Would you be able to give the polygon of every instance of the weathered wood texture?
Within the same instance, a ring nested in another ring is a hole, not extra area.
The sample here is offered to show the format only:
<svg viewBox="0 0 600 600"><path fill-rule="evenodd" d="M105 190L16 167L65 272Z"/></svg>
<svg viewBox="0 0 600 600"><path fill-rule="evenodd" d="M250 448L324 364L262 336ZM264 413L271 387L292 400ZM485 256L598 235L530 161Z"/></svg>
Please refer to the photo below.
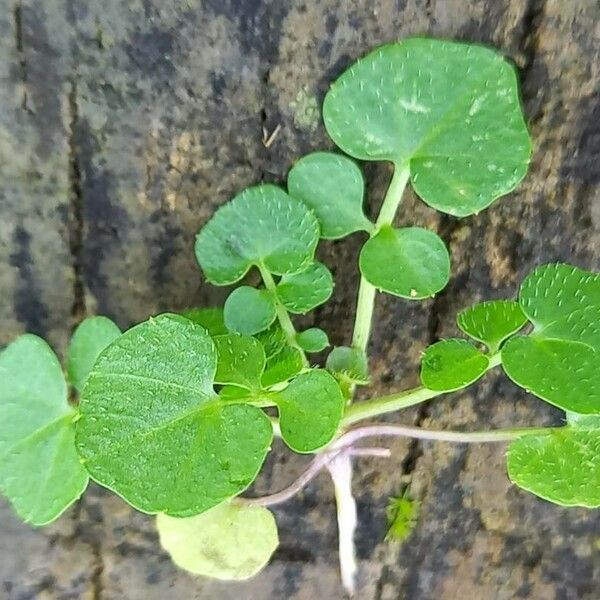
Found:
<svg viewBox="0 0 600 600"><path fill-rule="evenodd" d="M532 169L520 189L477 217L461 220L441 218L412 197L405 204L398 221L436 227L451 246L455 270L450 286L434 301L410 304L387 296L378 300L372 345L375 390L415 385L419 354L428 342L455 333L455 311L478 299L512 296L521 278L536 264L560 258L588 268L600 268L600 5L592 0L359 0L283 1L217 0L173 2L154 0L1 0L0 27L0 345L26 330L45 335L61 353L72 327L86 313L106 313L125 326L160 311L222 300L224 293L205 284L191 252L195 233L219 205L245 186L260 181L282 181L292 161L308 150L330 146L316 112L329 82L358 56L379 43L418 33L489 43L513 59L520 68L524 102L536 146ZM361 569L360 599L598 599L600 512L556 508L508 485L501 448L397 443L391 461L362 460L354 477L360 513L358 546ZM276 510L283 544L265 573L245 584L226 585L198 580L176 570L158 546L152 520L129 509L121 500L95 487L57 523L37 532L19 523L4 503L0 515L0 597L12 600L50 598L157 600L166 598L343 599L337 573L336 532L330 485L324 476L297 499ZM472 391L450 396L403 417L437 427L547 423L560 416L494 375ZM335 299L313 317L337 343L348 342L357 280L356 259L359 239L325 244L321 255L336 273ZM423 506L415 534L400 548L384 543L386 500L408 481ZM305 461L277 450L257 488L264 491L292 478ZM383 167L368 166L371 211L376 207L390 173ZM282 132L268 149L262 143L263 128L270 132L279 124Z"/></svg>

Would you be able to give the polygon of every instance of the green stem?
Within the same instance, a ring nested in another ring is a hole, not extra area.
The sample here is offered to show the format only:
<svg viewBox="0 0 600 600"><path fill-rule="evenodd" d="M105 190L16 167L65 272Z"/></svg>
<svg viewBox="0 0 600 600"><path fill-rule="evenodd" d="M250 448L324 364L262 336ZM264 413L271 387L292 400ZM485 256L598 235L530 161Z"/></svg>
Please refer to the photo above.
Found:
<svg viewBox="0 0 600 600"><path fill-rule="evenodd" d="M297 332L285 307L280 301L277 295L276 284L270 272L262 265L257 265L267 290L271 291L275 303L277 318L289 345L299 350L302 356L304 365L306 368L309 364L304 351L297 342L296 337Z"/></svg>
<svg viewBox="0 0 600 600"><path fill-rule="evenodd" d="M342 427L346 427L362 420L369 419L384 414L407 408L423 402L443 394L444 392L435 391L422 387L418 387L413 389L390 394L348 406L342 422Z"/></svg>
<svg viewBox="0 0 600 600"><path fill-rule="evenodd" d="M352 342L353 347L366 351L371 330L372 318L376 294L376 288L361 276L359 287L355 320ZM385 196L376 225L370 235L374 236L383 224L391 224L399 205L410 174L408 165L401 167L396 167L391 181Z"/></svg>
<svg viewBox="0 0 600 600"><path fill-rule="evenodd" d="M407 408L444 394L449 392L430 390L421 386L412 389L394 393L348 406L342 421L342 427L347 427L357 422L391 412ZM501 354L497 353L489 357L489 365L487 371L501 364Z"/></svg>

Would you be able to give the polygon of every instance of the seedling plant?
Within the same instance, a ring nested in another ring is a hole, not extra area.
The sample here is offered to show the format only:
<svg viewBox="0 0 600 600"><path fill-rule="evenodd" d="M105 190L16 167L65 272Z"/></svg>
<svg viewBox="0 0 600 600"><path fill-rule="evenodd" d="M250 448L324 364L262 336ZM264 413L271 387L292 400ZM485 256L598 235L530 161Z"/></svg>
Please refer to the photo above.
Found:
<svg viewBox="0 0 600 600"><path fill-rule="evenodd" d="M514 189L526 174L532 147L521 109L515 69L500 54L480 46L421 38L384 45L362 58L332 84L323 103L324 126L341 152L316 152L298 159L288 174L287 189L267 183L245 189L217 211L197 236L195 253L206 280L218 286L239 284L250 270L259 272L262 282L257 288L243 283L231 292L222 308L196 308L181 314L160 314L123 332L107 317L88 317L77 328L69 344L65 376L59 360L45 341L29 333L18 338L0 353L0 488L23 520L39 527L51 522L84 493L90 479L113 491L138 510L155 516L161 543L177 565L193 573L224 579L252 577L268 562L279 541L270 506L289 500L325 468L331 474L337 502L342 580L350 594L355 585L354 531L357 519L351 484L352 462L363 456L389 456L385 439L396 436L461 443L507 443L508 476L518 487L563 506L600 507L600 275L564 264L540 265L522 281L517 299L495 299L466 308L456 318L462 336L438 341L422 352L420 386L354 402L356 388L369 385L368 344L376 295L385 292L410 303L435 296L450 279L450 258L443 240L433 231L416 226L394 227L394 219L407 185L431 208L455 217L474 215ZM466 432L434 430L376 420L382 416L470 386L492 370L502 370L517 386L566 412L566 425ZM365 239L359 257L360 280L354 327L348 346L330 348L327 334L317 327L298 332L291 317L307 313L328 300L334 286L331 272L314 257L319 239L333 240L357 233ZM294 452L313 456L304 474L264 497L247 493L272 446L277 436ZM363 213L364 180L356 160L392 162L393 176L375 222ZM391 536L408 536L418 508L404 495L390 504ZM311 355L328 350L324 367L315 365Z"/></svg>

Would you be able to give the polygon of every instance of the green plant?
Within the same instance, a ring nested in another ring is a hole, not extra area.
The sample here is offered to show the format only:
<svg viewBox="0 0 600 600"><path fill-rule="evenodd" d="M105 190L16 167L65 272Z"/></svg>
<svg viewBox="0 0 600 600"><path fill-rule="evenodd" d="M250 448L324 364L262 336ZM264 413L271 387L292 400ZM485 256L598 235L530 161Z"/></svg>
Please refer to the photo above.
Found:
<svg viewBox="0 0 600 600"><path fill-rule="evenodd" d="M475 214L515 188L526 173L532 149L520 106L515 70L503 57L486 48L445 41L411 39L381 47L357 62L332 85L322 106L325 125L336 146L355 159L393 162L394 174L375 223L363 213L364 182L359 165L345 155L320 151L301 158L288 173L287 189L268 184L248 188L216 212L197 237L195 253L206 278L215 285L238 284L251 268L259 271L263 285L235 287L221 309L213 308L158 315L122 333L105 317L86 318L75 331L67 357L68 383L56 356L42 339L26 333L0 353L0 488L24 520L38 526L54 520L83 493L90 478L115 492L140 511L156 515L161 542L179 566L198 574L233 579L252 576L268 561L277 544L277 529L268 507L291 498L325 467L332 476L338 508L342 578L352 592L356 567L353 546L356 511L351 489L352 460L363 455L388 456L388 448L363 445L367 440L397 436L462 443L508 442L508 476L519 486L557 504L597 507L600 497L600 276L561 263L539 267L524 280L517 300L496 300L471 306L458 315L458 326L468 338L442 339L423 352L420 387L353 403L356 387L369 385L367 350L376 291L413 301L430 297L444 288L450 278L450 257L438 234L419 227L394 227L393 220L409 180L416 194L433 209L459 217ZM404 425L361 422L467 387L500 365L511 380L543 400L566 411L566 426L471 432L435 431ZM297 332L290 315L306 313L329 300L334 281L327 267L314 259L319 238L338 239L356 232L368 234L359 261L361 277L351 346L332 348L324 368L313 366L306 354L323 351L329 344L326 333L317 328ZM305 472L291 485L265 497L242 497L259 472L276 435L293 451L315 455ZM391 536L408 536L418 507L406 498L397 498L390 508ZM75 388L78 398L69 403L68 384Z"/></svg>

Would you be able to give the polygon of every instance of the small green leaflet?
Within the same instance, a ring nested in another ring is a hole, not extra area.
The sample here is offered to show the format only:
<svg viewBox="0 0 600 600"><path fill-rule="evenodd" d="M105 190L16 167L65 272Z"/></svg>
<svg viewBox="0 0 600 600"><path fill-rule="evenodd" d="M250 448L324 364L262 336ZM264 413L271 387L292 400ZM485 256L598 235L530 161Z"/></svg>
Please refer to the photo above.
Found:
<svg viewBox="0 0 600 600"><path fill-rule="evenodd" d="M371 284L380 290L408 299L421 299L432 296L446 286L450 275L450 258L444 242L434 232L416 227L396 229L386 225L381 228L377 235L369 239L362 248L359 262L361 273Z"/></svg>
<svg viewBox="0 0 600 600"><path fill-rule="evenodd" d="M531 143L521 110L515 68L498 54L484 47L440 40L413 38L380 47L358 61L333 84L325 97L323 115L328 133L339 147L351 156L364 160L390 160L398 166L409 164L412 183L418 195L433 208L457 216L465 216L479 212L499 197L513 190L526 173L531 154Z"/></svg>
<svg viewBox="0 0 600 600"><path fill-rule="evenodd" d="M270 397L277 404L280 416L280 426L283 439L293 451L302 453L314 451L324 446L332 440L336 433L343 414L345 400L335 379L326 371L319 369L314 369L299 375L283 390Z"/></svg>
<svg viewBox="0 0 600 600"><path fill-rule="evenodd" d="M447 339L436 343L428 347L423 354L421 369L421 380L424 386L431 390L448 392L462 389L479 379L486 371L489 365L489 359L468 341L459 339Z"/></svg>
<svg viewBox="0 0 600 600"><path fill-rule="evenodd" d="M261 264L273 274L280 275L301 271L312 261L319 236L319 224L313 213L300 201L292 198L278 186L265 184L246 189L218 210L197 236L195 250L197 259L208 280L217 285L231 284L242 278L251 266Z"/></svg>
<svg viewBox="0 0 600 600"><path fill-rule="evenodd" d="M373 230L373 224L364 216L363 207L364 181L361 171L354 161L344 156L328 152L315 152L301 158L288 173L288 190L290 195L302 201L315 212L321 226L321 236L326 239L338 239L360 230L369 231Z"/></svg>
<svg viewBox="0 0 600 600"><path fill-rule="evenodd" d="M121 331L113 321L103 316L96 316L88 318L81 322L75 331L69 345L67 367L70 382L80 392L100 352L121 335Z"/></svg>
<svg viewBox="0 0 600 600"><path fill-rule="evenodd" d="M320 352L329 346L329 340L326 332L319 328L311 328L297 334L296 340L302 349L306 352L311 353Z"/></svg>
<svg viewBox="0 0 600 600"><path fill-rule="evenodd" d="M546 434L524 436L512 442L509 447L507 458L509 478L518 486L542 498L563 506L582 506L590 508L600 507L600 429L578 426L559 428Z"/></svg>
<svg viewBox="0 0 600 600"><path fill-rule="evenodd" d="M528 320L517 301L497 300L479 303L460 312L457 317L457 324L462 331L474 339L487 345L491 353L496 353L502 342L522 328Z"/></svg>
<svg viewBox="0 0 600 600"><path fill-rule="evenodd" d="M189 518L175 518L162 514L157 515L157 527L161 544L171 557L177 566L197 575L225 580L244 580L258 573L268 562L279 543L276 523L272 513L266 507L247 505L233 501L223 503L199 515Z"/></svg>
<svg viewBox="0 0 600 600"><path fill-rule="evenodd" d="M505 372L516 383L548 402L565 410L586 414L600 413L600 308L600 276L565 264L550 264L537 269L523 281L519 296L519 303L524 313L534 325L534 332L529 337L519 336L509 339L502 348L502 361Z"/></svg>
<svg viewBox="0 0 600 600"><path fill-rule="evenodd" d="M227 384L255 391L261 391L261 377L265 367L266 360L264 350L259 341L253 337L234 334L213 337L218 356L217 368L214 381L219 384Z"/></svg>
<svg viewBox="0 0 600 600"><path fill-rule="evenodd" d="M276 305L272 294L267 290L244 286L240 286L231 293L225 302L224 309L224 321L228 331L248 335L253 335L266 329L276 320Z"/></svg>
<svg viewBox="0 0 600 600"><path fill-rule="evenodd" d="M58 359L46 342L34 335L26 334L16 340L0 353L0 490L8 497L16 511L24 521L40 526L52 521L81 496L88 483L88 475L81 465L75 449L73 422L77 413L67 403L67 386Z"/></svg>
<svg viewBox="0 0 600 600"><path fill-rule="evenodd" d="M209 307L207 308L196 308L188 309L182 312L182 315L205 328L211 336L223 335L228 333L224 320L224 312L222 308L218 307Z"/></svg>
<svg viewBox="0 0 600 600"><path fill-rule="evenodd" d="M270 419L259 409L250 405L224 403L216 396L212 387L217 364L217 352L211 339L202 327L179 315L164 314L135 326L124 334L101 354L84 388L76 430L77 447L87 469L95 480L117 493L139 510L150 513L162 512L175 516L191 516L202 512L238 494L249 486L256 476L269 449L273 434Z"/></svg>
<svg viewBox="0 0 600 600"><path fill-rule="evenodd" d="M386 541L404 542L410 535L416 525L420 507L417 501L410 499L407 490L402 496L390 498L386 511L389 529L386 535Z"/></svg>
<svg viewBox="0 0 600 600"><path fill-rule="evenodd" d="M340 378L357 385L366 385L369 383L368 360L365 352L358 348L340 346L333 349L326 361L326 369Z"/></svg>
<svg viewBox="0 0 600 600"><path fill-rule="evenodd" d="M277 295L282 303L289 312L300 314L304 314L327 301L333 292L333 278L327 267L319 262L315 261L304 270L297 273L283 276L277 286Z"/></svg>
<svg viewBox="0 0 600 600"><path fill-rule="evenodd" d="M267 360L265 371L262 377L262 387L267 388L280 383L286 382L301 371L304 367L302 355L298 349L288 346L285 335L278 322L274 322L269 328L255 336L262 344L264 348Z"/></svg>
<svg viewBox="0 0 600 600"><path fill-rule="evenodd" d="M286 345L281 351L273 355L267 359L266 367L261 380L263 387L267 388L288 381L303 370L304 366L303 358L300 350Z"/></svg>

